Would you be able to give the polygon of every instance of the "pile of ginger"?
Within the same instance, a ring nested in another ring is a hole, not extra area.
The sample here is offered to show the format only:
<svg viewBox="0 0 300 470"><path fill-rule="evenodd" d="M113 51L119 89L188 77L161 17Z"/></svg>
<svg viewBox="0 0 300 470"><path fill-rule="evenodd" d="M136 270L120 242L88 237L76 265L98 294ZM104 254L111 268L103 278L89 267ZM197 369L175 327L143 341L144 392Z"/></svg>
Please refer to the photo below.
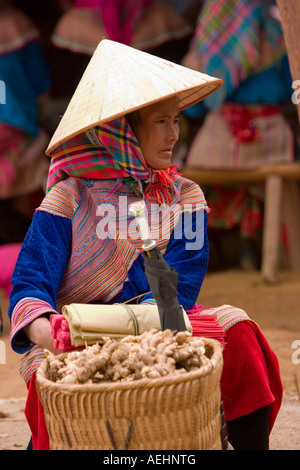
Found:
<svg viewBox="0 0 300 470"><path fill-rule="evenodd" d="M106 381L130 381L145 378L157 378L172 374L184 373L198 368L209 362L209 358L205 355L205 345L202 338L192 336L188 331L176 332L169 330L159 331L161 330L152 329L137 336L126 336L121 340L117 340L107 337L103 338L103 343L85 347L85 349L77 350L58 356L53 355L50 351L45 351L48 364L48 378L55 382L68 384L95 383Z"/></svg>

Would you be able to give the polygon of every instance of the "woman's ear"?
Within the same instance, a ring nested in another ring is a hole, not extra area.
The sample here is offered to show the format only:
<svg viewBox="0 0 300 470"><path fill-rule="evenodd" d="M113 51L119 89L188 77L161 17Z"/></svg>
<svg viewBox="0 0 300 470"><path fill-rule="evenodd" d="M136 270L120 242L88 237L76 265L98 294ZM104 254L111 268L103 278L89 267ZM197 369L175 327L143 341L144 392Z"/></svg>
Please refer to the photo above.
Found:
<svg viewBox="0 0 300 470"><path fill-rule="evenodd" d="M134 133L136 134L136 129L138 125L139 125L141 121L138 109L137 111L134 111L125 115L125 118L129 124Z"/></svg>

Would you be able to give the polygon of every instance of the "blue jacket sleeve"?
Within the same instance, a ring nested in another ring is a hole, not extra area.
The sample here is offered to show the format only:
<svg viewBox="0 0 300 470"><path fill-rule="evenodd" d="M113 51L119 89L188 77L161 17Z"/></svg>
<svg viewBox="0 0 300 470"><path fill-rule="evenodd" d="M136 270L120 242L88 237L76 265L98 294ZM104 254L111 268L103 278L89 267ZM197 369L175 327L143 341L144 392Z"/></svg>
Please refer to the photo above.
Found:
<svg viewBox="0 0 300 470"><path fill-rule="evenodd" d="M28 231L22 246L15 268L12 278L12 283L13 287L11 292L8 312L10 319L14 308L18 302L24 298L33 297L48 303L56 310L56 297L63 274L70 255L71 245L71 221L66 218L49 214L43 211L37 211L33 217L32 223Z"/></svg>

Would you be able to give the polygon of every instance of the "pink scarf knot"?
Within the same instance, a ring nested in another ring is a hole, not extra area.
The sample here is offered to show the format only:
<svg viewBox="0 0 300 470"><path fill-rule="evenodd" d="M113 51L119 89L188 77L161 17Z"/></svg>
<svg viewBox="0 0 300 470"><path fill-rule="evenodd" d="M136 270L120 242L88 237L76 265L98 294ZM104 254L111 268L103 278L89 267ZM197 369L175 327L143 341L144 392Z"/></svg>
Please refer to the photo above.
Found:
<svg viewBox="0 0 300 470"><path fill-rule="evenodd" d="M151 201L156 202L161 205L165 203L169 205L171 203L173 195L175 188L173 184L177 175L180 176L177 170L179 167L174 165L170 165L167 169L163 170L152 170L144 190L144 195L145 199Z"/></svg>

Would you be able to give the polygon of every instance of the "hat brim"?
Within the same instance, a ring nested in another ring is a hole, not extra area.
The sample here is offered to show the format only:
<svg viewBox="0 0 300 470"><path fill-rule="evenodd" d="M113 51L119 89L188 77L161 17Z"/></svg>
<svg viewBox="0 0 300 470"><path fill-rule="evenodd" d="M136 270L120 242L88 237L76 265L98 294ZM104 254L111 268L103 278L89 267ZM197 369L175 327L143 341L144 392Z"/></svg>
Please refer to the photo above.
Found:
<svg viewBox="0 0 300 470"><path fill-rule="evenodd" d="M177 97L179 110L181 111L197 103L219 89L224 84L222 80L199 72L120 43L104 39L99 43L53 136L46 151L46 155L51 155L56 148L64 142L91 128L170 97Z"/></svg>

